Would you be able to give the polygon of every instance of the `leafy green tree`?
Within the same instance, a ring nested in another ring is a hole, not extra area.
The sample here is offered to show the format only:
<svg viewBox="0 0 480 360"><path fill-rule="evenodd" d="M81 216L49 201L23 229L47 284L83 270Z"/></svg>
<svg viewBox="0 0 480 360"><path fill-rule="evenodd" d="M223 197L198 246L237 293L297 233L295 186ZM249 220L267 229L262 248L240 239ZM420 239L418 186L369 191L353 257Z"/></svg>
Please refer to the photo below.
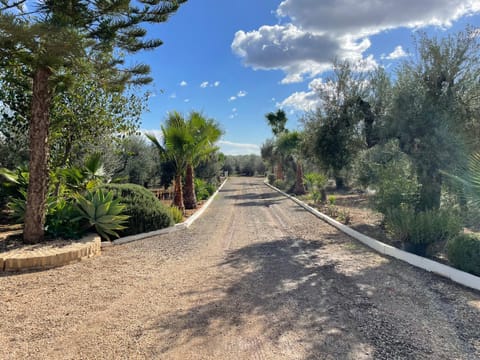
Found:
<svg viewBox="0 0 480 360"><path fill-rule="evenodd" d="M115 148L118 156L117 165L114 171L113 177L117 183L118 180L140 185L147 187L155 185L158 180L161 173L160 161L157 150L151 144L146 142L141 136L131 136L124 139L120 140Z"/></svg>
<svg viewBox="0 0 480 360"><path fill-rule="evenodd" d="M454 166L464 163L466 159L465 154L469 152L470 132L474 123L478 128L478 118L474 115L478 108L478 102L471 101L472 93L478 95L480 88L478 81L480 74L480 41L472 29L441 39L429 38L424 34L417 38L417 58L404 63L397 73L397 81L394 87L390 118L387 126L388 136L398 139L400 148L413 162L420 187L419 211L439 209L443 180L441 169L448 171Z"/></svg>
<svg viewBox="0 0 480 360"><path fill-rule="evenodd" d="M32 84L31 116L29 121L30 181L27 196L26 220L24 230L24 242L35 243L42 240L44 235L45 203L48 186L48 167L49 149L48 144L50 125L50 110L54 94L54 87L63 82L68 82L61 69L74 68L79 73L92 71L92 64L95 71L101 72L107 86L116 87L120 92L127 83L143 84L152 80L147 75L149 71L148 66L142 64L129 68L125 67L122 55L126 52L133 53L146 49L152 49L161 45L161 40L145 40L146 30L139 25L146 23L160 23L166 21L184 0L172 1L147 0L129 1L122 0L90 2L77 0L49 1L39 2L34 10L24 8L26 1L18 0L4 0L0 6L0 60L3 65L10 59L27 67L31 72Z"/></svg>
<svg viewBox="0 0 480 360"><path fill-rule="evenodd" d="M325 171L330 172L335 179L337 188L343 188L345 180L342 172L351 164L355 154L358 150L367 146L372 147L378 140L376 133L376 117L368 96L374 92L369 91L367 74L356 70L355 66L348 62L335 62L333 75L316 89L322 102L315 112L305 114L303 121L305 135L306 153L323 167Z"/></svg>
<svg viewBox="0 0 480 360"><path fill-rule="evenodd" d="M135 133L139 126L141 113L144 109L146 98L142 98L134 94L135 88L129 90L125 93L116 92L100 86L92 76L78 76L68 88L56 91L53 101L51 116L50 143L51 150L50 163L53 167L71 163L83 159L78 159L78 154L88 154L93 151L94 144L105 141L120 141L119 137L129 136Z"/></svg>

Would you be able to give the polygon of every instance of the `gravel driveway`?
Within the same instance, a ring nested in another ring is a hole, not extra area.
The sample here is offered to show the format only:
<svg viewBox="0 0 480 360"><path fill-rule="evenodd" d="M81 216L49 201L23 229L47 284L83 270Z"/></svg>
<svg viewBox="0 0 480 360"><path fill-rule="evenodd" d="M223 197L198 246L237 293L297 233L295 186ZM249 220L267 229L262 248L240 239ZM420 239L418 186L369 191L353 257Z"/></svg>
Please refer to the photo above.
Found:
<svg viewBox="0 0 480 360"><path fill-rule="evenodd" d="M395 260L376 254L263 185L261 179L231 178L202 217L187 230L107 249L100 257L49 271L0 276L0 359L367 359L480 359L480 294Z"/></svg>

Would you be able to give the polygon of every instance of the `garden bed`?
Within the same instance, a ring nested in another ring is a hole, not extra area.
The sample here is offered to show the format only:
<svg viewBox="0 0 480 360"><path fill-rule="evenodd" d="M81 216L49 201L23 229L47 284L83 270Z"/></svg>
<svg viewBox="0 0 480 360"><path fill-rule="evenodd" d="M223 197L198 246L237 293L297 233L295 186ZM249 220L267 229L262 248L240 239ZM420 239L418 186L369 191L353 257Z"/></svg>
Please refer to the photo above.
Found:
<svg viewBox="0 0 480 360"><path fill-rule="evenodd" d="M368 194L354 190L350 191L329 191L327 195L336 197L334 205L328 204L314 204L307 195L298 198L325 214L361 233L384 243L403 250L403 245L401 241L392 237L386 230L382 221L383 215L371 209ZM447 265L451 265L448 261L445 250L445 241L429 245L427 257L431 259Z"/></svg>

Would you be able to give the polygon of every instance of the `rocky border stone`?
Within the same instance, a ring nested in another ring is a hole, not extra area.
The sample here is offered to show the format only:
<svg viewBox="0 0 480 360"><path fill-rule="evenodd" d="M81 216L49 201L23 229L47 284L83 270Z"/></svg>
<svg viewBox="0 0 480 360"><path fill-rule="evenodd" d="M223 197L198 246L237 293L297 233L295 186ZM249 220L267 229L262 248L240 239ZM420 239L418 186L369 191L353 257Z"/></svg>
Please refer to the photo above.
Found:
<svg viewBox="0 0 480 360"><path fill-rule="evenodd" d="M0 272L9 272L33 270L44 270L65 265L101 254L101 238L96 234L90 234L80 240L60 247L50 246L44 246L37 248L27 249L18 249L0 254Z"/></svg>
<svg viewBox="0 0 480 360"><path fill-rule="evenodd" d="M287 197L317 217L321 219L353 238L361 242L376 251L382 254L387 255L408 263L413 266L427 271L432 272L449 279L459 284L476 290L480 290L480 277L437 262L396 248L390 245L381 242L373 238L367 236L331 218L317 210L311 207L295 197L284 192L265 181L265 185Z"/></svg>

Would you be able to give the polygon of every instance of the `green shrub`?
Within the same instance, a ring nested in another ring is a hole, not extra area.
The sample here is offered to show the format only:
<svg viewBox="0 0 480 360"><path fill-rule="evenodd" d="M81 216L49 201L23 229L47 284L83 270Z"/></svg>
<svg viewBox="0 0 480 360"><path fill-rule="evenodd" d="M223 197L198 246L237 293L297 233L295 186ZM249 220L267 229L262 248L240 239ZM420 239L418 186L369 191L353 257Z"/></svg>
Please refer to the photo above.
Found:
<svg viewBox="0 0 480 360"><path fill-rule="evenodd" d="M267 178L268 182L268 183L273 185L275 181L275 179L276 179L274 174L268 174Z"/></svg>
<svg viewBox="0 0 480 360"><path fill-rule="evenodd" d="M126 206L124 214L129 216L125 229L120 232L121 236L125 236L152 231L168 227L173 225L173 220L168 210L154 195L151 191L139 185L131 184L108 184L99 186L102 189L113 192L115 199L120 199L122 204Z"/></svg>
<svg viewBox="0 0 480 360"><path fill-rule="evenodd" d="M216 186L196 177L194 181L195 183L195 191L197 199L198 200L205 200L209 198L216 190Z"/></svg>
<svg viewBox="0 0 480 360"><path fill-rule="evenodd" d="M411 207L407 206L399 206L401 207L389 209L386 213L385 221L387 228L393 235L397 239L405 243L416 245L421 245L425 246L435 242L439 242L447 240L459 233L462 227L460 219L453 211L446 209L432 210L417 212Z"/></svg>
<svg viewBox="0 0 480 360"><path fill-rule="evenodd" d="M170 206L172 207L168 207L167 210L169 213L175 224L180 223L183 221L183 215L182 211L178 208L174 206Z"/></svg>
<svg viewBox="0 0 480 360"><path fill-rule="evenodd" d="M480 236L477 234L459 234L447 242L447 252L448 260L456 267L464 271L480 276Z"/></svg>
<svg viewBox="0 0 480 360"><path fill-rule="evenodd" d="M313 199L314 203L325 202L326 200L326 192L325 188L329 179L324 174L314 173L309 173L304 175L305 183L306 181L308 191Z"/></svg>
<svg viewBox="0 0 480 360"><path fill-rule="evenodd" d="M336 200L336 196L334 195L329 195L327 199L328 199L328 204L333 206L334 204L335 206Z"/></svg>
<svg viewBox="0 0 480 360"><path fill-rule="evenodd" d="M87 231L86 226L79 221L80 212L76 203L71 199L58 198L57 200L52 203L47 199L48 204L47 209L48 209L46 217L45 230L48 235L53 238L78 239Z"/></svg>
<svg viewBox="0 0 480 360"><path fill-rule="evenodd" d="M287 189L287 185L285 181L283 180L278 179L274 181L273 186L281 190L285 191Z"/></svg>

